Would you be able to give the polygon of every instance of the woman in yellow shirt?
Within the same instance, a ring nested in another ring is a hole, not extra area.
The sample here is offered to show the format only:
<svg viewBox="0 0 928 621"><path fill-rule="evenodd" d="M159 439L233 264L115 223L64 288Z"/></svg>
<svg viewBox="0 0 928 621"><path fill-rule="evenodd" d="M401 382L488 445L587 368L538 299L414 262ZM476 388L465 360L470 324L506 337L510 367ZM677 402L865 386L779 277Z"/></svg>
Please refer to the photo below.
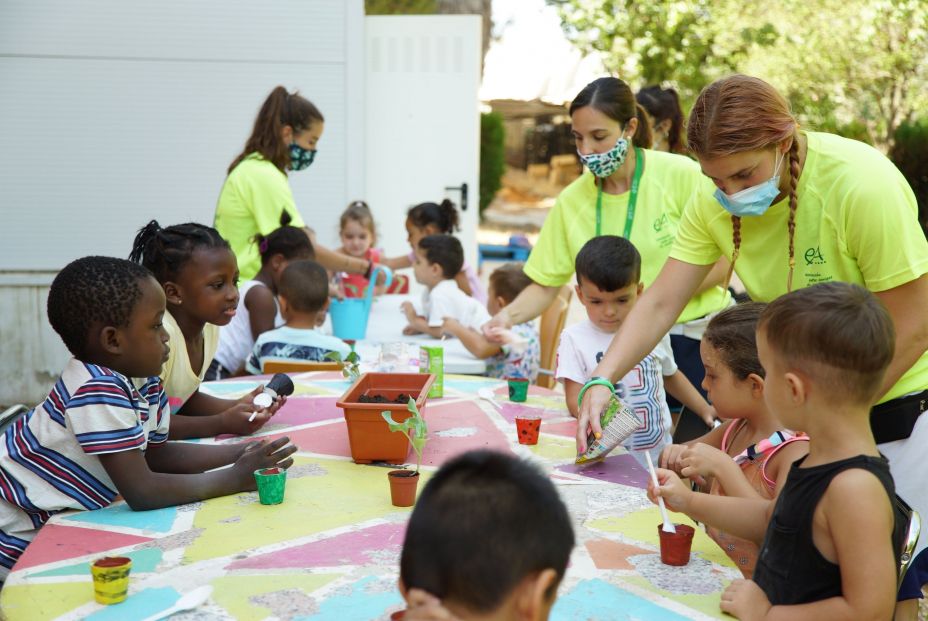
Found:
<svg viewBox="0 0 928 621"><path fill-rule="evenodd" d="M689 117L687 139L704 173L718 189L696 195L686 207L667 263L626 319L593 375L621 378L665 333L720 256L726 256L754 301L769 301L793 289L828 281L852 282L868 288L884 303L893 318L896 330L895 356L884 381L881 401L871 411L871 426L881 452L889 459L898 494L923 515L928 515L928 463L921 454L928 443L928 416L919 416L928 403L928 244L918 222L916 198L901 173L885 156L866 144L829 134L800 131L785 99L765 81L737 74L714 82L701 93ZM599 432L599 415L611 395L605 387L593 386L584 394L577 436L578 448L585 448L587 429ZM899 599L920 597L920 587L928 581L928 554L921 552L908 572ZM924 536L918 550L925 550Z"/></svg>

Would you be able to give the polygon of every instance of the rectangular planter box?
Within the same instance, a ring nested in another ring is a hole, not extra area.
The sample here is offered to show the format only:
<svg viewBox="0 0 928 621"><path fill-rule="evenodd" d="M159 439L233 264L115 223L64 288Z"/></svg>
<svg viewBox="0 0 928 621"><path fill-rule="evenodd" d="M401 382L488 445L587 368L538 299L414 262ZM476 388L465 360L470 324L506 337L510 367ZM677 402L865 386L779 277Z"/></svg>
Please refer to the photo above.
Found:
<svg viewBox="0 0 928 621"><path fill-rule="evenodd" d="M360 403L359 398L363 395L370 396L381 395L391 400L403 392L414 398L420 413L424 416L428 392L435 378L433 374L371 373L362 374L335 405L343 409L347 425L352 458L357 463L369 463L379 461L395 464L405 463L410 447L407 437L399 432L391 432L381 413L389 410L396 422L401 422L410 416L406 404L386 403Z"/></svg>

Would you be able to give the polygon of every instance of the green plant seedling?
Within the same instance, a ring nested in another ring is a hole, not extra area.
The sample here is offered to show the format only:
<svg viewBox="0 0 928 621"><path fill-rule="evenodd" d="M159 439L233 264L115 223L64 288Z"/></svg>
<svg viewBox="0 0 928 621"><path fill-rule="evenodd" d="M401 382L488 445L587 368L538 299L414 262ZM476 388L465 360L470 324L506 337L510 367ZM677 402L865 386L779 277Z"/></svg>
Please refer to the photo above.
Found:
<svg viewBox="0 0 928 621"><path fill-rule="evenodd" d="M382 411L382 416L387 423L391 432L401 432L406 436L416 453L417 457L416 468L415 473L418 475L422 457L422 452L427 442L427 436L428 432L426 422L419 412L414 399L410 398L407 405L407 409L413 415L403 421L398 423L393 420L391 412L387 411Z"/></svg>
<svg viewBox="0 0 928 621"><path fill-rule="evenodd" d="M360 357L353 349L344 359L339 352L334 351L330 352L324 356L325 359L334 361L342 364L342 373L345 378L356 379L361 376L360 365Z"/></svg>

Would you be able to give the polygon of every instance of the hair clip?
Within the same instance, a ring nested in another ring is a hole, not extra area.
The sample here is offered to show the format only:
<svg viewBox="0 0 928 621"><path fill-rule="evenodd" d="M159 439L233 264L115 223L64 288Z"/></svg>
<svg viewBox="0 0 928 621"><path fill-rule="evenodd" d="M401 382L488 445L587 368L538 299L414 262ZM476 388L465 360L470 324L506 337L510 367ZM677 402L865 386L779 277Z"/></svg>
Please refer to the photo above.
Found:
<svg viewBox="0 0 928 621"><path fill-rule="evenodd" d="M259 253L263 255L263 254L267 252L268 248L268 240L265 238L260 242L259 247Z"/></svg>

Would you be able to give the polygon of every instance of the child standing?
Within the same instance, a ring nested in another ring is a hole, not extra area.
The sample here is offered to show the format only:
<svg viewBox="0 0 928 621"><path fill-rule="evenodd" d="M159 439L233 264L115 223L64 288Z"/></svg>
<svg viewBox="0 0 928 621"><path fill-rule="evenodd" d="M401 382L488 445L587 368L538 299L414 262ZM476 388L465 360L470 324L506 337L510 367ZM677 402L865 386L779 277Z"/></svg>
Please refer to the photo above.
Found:
<svg viewBox="0 0 928 621"><path fill-rule="evenodd" d="M148 268L163 287L167 302L164 324L172 342L171 354L164 366L161 375L173 410L180 415L171 425L171 439L209 437L224 433L247 435L262 427L284 402L285 398L278 400L269 409L256 408L251 401L264 388L260 385L251 393L238 400L221 399L200 392L199 387L218 347L219 326L227 325L235 315L239 297L237 288L238 272L236 259L225 240L213 228L194 223L187 223L163 228L153 220L136 235L130 259Z"/></svg>
<svg viewBox="0 0 928 621"><path fill-rule="evenodd" d="M353 201L340 216L339 234L342 245L338 252L351 256L363 259L374 264L381 263L383 251L373 246L377 241L376 228L372 214L367 204L363 201ZM370 281L362 275L343 273L341 277L345 297L354 298L363 296ZM375 291L378 295L385 292L384 287L378 286ZM397 289L396 283L391 283L390 292Z"/></svg>
<svg viewBox="0 0 928 621"><path fill-rule="evenodd" d="M487 310L480 302L464 293L455 283L454 275L460 272L463 261L463 249L458 239L450 235L430 235L419 240L414 267L414 274L417 281L427 287L422 299L422 313L418 312L410 301L404 302L402 308L409 324L404 330L404 334L426 333L434 338L440 338L445 318L453 318L465 327L479 330L481 325L490 319Z"/></svg>
<svg viewBox="0 0 928 621"><path fill-rule="evenodd" d="M700 345L705 374L703 385L719 417L726 421L708 433L685 444L666 447L661 455L660 465L696 482L709 494L773 500L782 488L792 463L808 452L808 437L786 430L766 405L764 398L764 370L757 356L756 327L766 304L750 302L725 309L710 321ZM758 553L758 544L726 533L708 524L707 532L735 563L746 579L752 576Z"/></svg>
<svg viewBox="0 0 928 621"><path fill-rule="evenodd" d="M500 343L490 341L478 330L465 326L456 319L448 318L443 323L442 332L457 337L471 354L478 358L486 359L488 376L497 378L518 377L534 381L537 376L540 365L540 343L538 329L534 321L517 324L511 330L497 329L494 333L501 339ZM510 303L533 281L524 274L521 263L510 263L497 268L490 276L489 280L487 310L491 316Z"/></svg>
<svg viewBox="0 0 928 621"><path fill-rule="evenodd" d="M165 312L165 293L147 269L126 260L92 256L72 261L55 278L48 293L48 320L73 355L45 402L16 419L3 433L0 454L0 584L40 528L56 513L66 510L83 510L107 507L121 494L133 511L155 509L255 489L254 469L273 466L290 467L296 447L287 446L289 439L233 445L213 445L167 442L171 418L167 396L158 375L169 354L168 335L161 322Z"/></svg>
<svg viewBox="0 0 928 621"><path fill-rule="evenodd" d="M776 503L767 500L712 496L694 493L670 470L658 469L659 487L649 486L650 497L662 496L669 507L744 538L763 541L753 580L736 580L723 592L720 609L740 619L891 619L893 612L905 520L894 512L894 487L887 460L879 454L870 428L869 415L894 352L894 327L888 312L873 294L856 285L831 281L794 291L771 302L760 318L757 340L759 358L766 372L764 398L783 423L806 432L810 438L808 455L793 463Z"/></svg>
<svg viewBox="0 0 928 621"><path fill-rule="evenodd" d="M263 373L265 361L324 361L327 354L337 351L344 359L351 351L345 342L335 337L322 334L316 327L318 314L326 309L329 302L327 273L322 266L311 260L293 261L283 272L279 285L278 297L285 325L261 334L257 339L246 365L247 370L252 373Z"/></svg>
<svg viewBox="0 0 928 621"><path fill-rule="evenodd" d="M643 290L640 280L641 259L637 250L626 238L610 235L592 238L582 247L575 260L577 283L575 290L587 313L588 320L568 327L562 332L557 357L556 378L564 383L567 408L574 417L578 416L578 396L616 333ZM714 411L677 367L670 346L669 337L665 336L655 349L614 386L615 395L640 415L642 426L626 441L625 446L641 464L646 465L641 451L649 451L656 462L664 447L670 444L671 420L664 389L706 421L714 420Z"/></svg>
<svg viewBox="0 0 928 621"><path fill-rule="evenodd" d="M458 212L452 201L445 199L440 204L428 202L419 204L409 209L405 224L411 249L408 255L384 259L383 264L395 270L414 266L419 241L424 237L431 235L451 235L460 228ZM466 294L476 299L482 304L487 304L487 293L484 289L476 272L472 266L462 263L462 267L452 277L460 289Z"/></svg>
<svg viewBox="0 0 928 621"><path fill-rule="evenodd" d="M229 323L220 329L218 349L206 375L206 379L215 380L243 374L246 360L250 354L259 335L283 324L276 298L281 274L291 261L303 259L312 259L314 254L311 242L302 229L284 224L266 237L258 234L255 238L261 260L261 268L254 280L247 281L239 287L239 301L235 315Z"/></svg>

